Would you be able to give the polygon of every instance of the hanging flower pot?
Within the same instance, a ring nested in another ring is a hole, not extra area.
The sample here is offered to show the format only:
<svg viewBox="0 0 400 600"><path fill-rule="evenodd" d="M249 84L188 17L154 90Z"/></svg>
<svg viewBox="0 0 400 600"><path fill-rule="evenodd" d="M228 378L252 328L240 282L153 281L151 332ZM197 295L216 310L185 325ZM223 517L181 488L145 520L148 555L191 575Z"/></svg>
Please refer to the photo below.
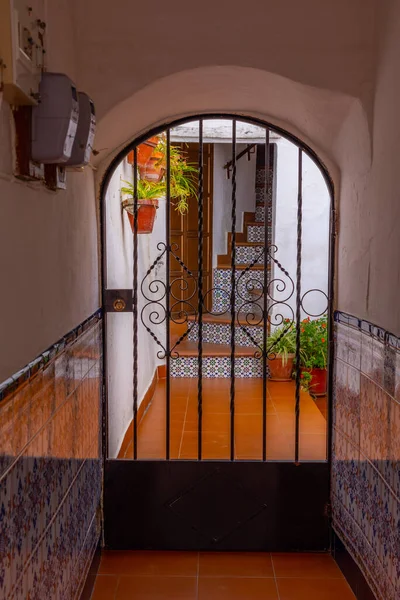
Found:
<svg viewBox="0 0 400 600"><path fill-rule="evenodd" d="M158 199L138 199L138 225L137 234L147 234L152 233L156 216L156 211L159 205ZM132 200L125 200L122 204L122 206L127 212L132 231L134 234L134 223L133 204Z"/></svg>
<svg viewBox="0 0 400 600"><path fill-rule="evenodd" d="M160 182L163 177L165 173L165 166L164 157L162 153L158 152L153 152L151 156L147 162L145 166L139 166L140 179L150 181L155 183Z"/></svg>
<svg viewBox="0 0 400 600"><path fill-rule="evenodd" d="M156 147L158 142L158 136L154 136L141 144L137 148L137 160L139 168L145 168L147 163L152 155ZM129 164L134 164L134 150L128 153L127 159Z"/></svg>

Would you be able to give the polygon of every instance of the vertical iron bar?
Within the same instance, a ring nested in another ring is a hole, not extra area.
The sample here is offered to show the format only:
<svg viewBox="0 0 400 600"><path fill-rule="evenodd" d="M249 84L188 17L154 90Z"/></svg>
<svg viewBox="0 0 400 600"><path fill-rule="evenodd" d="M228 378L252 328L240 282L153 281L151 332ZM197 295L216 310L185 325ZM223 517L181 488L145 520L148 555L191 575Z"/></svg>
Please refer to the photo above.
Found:
<svg viewBox="0 0 400 600"><path fill-rule="evenodd" d="M329 272L328 295L328 359L327 363L328 373L328 391L327 430L327 460L331 466L332 458L333 417L333 386L334 364L334 317L333 312L334 290L334 263L336 239L336 213L334 203L334 197L332 191L330 194L330 219L329 234L330 238L329 247Z"/></svg>
<svg viewBox="0 0 400 600"><path fill-rule="evenodd" d="M203 207L203 119L199 119L199 164L198 187L198 460L202 460L202 377L203 355Z"/></svg>
<svg viewBox="0 0 400 600"><path fill-rule="evenodd" d="M166 244L167 248L166 257L166 460L170 460L170 251L171 247L170 232L170 130L168 127L166 134L166 215Z"/></svg>
<svg viewBox="0 0 400 600"><path fill-rule="evenodd" d="M266 439L267 431L266 425L267 411L267 343L268 305L269 263L268 256L269 258L268 248L269 244L268 235L269 231L268 214L268 207L270 188L270 131L267 127L265 142L265 165L264 188L264 258L263 284L264 288L263 309L263 354L262 352L263 368L262 399L262 415L263 420L262 433L263 437L262 446L262 460L266 462L266 455L267 443Z"/></svg>
<svg viewBox="0 0 400 600"><path fill-rule="evenodd" d="M235 321L236 279L236 119L232 119L232 199L231 222L231 288L230 305L231 313L230 336L231 349L230 362L230 370L230 460L234 461L234 451L235 441L234 437L235 429Z"/></svg>
<svg viewBox="0 0 400 600"><path fill-rule="evenodd" d="M135 146L133 152L134 152L133 171L134 195L134 204L133 208L134 214L133 252L133 327L134 331L133 348L133 437L133 459L137 461L137 432L138 388L138 295L137 291L138 285L138 189L137 146Z"/></svg>
<svg viewBox="0 0 400 600"><path fill-rule="evenodd" d="M299 431L300 409L300 342L301 320L301 264L302 242L302 154L302 148L299 146L298 153L298 198L297 221L297 266L296 289L296 376L295 399L295 462L299 463Z"/></svg>

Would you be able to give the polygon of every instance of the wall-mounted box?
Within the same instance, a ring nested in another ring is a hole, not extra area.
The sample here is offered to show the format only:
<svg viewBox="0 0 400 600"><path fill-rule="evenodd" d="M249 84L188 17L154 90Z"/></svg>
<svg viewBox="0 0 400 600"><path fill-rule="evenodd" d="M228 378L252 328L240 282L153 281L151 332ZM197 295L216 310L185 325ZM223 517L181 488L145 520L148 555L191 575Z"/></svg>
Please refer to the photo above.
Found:
<svg viewBox="0 0 400 600"><path fill-rule="evenodd" d="M13 105L35 105L38 98L39 85L41 73L44 67L45 53L45 34L46 24L44 20L45 10L45 0L0 0L0 80L5 100Z"/></svg>
<svg viewBox="0 0 400 600"><path fill-rule="evenodd" d="M70 159L65 164L68 166L84 166L89 163L94 141L96 125L95 110L93 102L88 95L80 91L78 95L79 107L79 118L77 131Z"/></svg>
<svg viewBox="0 0 400 600"><path fill-rule="evenodd" d="M63 164L70 158L76 134L79 115L79 107L77 91L73 83L66 75L57 73L43 73L39 88L40 98L40 103L32 108L32 125L31 156L32 160L48 164Z"/></svg>

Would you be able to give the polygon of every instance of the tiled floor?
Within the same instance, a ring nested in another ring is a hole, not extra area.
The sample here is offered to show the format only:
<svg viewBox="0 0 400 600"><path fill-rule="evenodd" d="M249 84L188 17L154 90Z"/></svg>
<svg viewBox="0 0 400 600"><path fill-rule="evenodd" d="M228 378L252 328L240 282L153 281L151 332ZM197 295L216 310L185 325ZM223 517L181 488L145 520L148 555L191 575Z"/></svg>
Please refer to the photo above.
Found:
<svg viewBox="0 0 400 600"><path fill-rule="evenodd" d="M230 380L221 378L203 379L203 459L228 459L230 450ZM293 460L295 439L295 382L276 382L268 381L268 388L266 424L267 428L267 458L271 460ZM242 460L260 460L262 456L262 379L236 379L235 457ZM197 459L198 422L197 411L197 378L171 378L171 457L177 459ZM165 459L165 393L166 379L160 379L157 384L153 399L138 428L138 459ZM324 403L320 401L320 408L307 392L301 392L299 456L301 460L326 460L326 420L323 414ZM123 458L133 458L133 444L131 439L122 446L127 448Z"/></svg>
<svg viewBox="0 0 400 600"><path fill-rule="evenodd" d="M103 552L92 600L354 600L355 597L333 559L326 554L213 553L172 552Z"/></svg>

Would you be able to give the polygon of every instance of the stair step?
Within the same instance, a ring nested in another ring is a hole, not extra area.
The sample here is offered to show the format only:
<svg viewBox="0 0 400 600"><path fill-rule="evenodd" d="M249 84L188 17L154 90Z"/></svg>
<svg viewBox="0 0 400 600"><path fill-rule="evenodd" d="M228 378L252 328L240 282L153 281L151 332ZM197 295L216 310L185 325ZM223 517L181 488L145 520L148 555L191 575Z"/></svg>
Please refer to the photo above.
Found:
<svg viewBox="0 0 400 600"><path fill-rule="evenodd" d="M224 314L213 314L209 313L203 314L202 323L219 324L223 325L231 323L231 314L232 313L228 312ZM235 313L235 324L243 325L256 326L262 327L262 323L263 322L259 323L259 319L246 319L247 315L246 313L240 313L239 317ZM194 322L199 320L197 315L188 315L188 322Z"/></svg>
<svg viewBox="0 0 400 600"><path fill-rule="evenodd" d="M245 267L237 266L235 272L237 285L235 303L235 311L248 313L253 311L256 307L252 304L253 298L250 288L257 289L262 289L262 285L264 280L264 266L260 265L252 268L244 272ZM231 312L230 298L231 282L231 268L228 266L214 269L213 292L213 305L212 312L217 313Z"/></svg>
<svg viewBox="0 0 400 600"><path fill-rule="evenodd" d="M257 271L263 271L265 265L261 264L256 264L251 267L250 273L254 270ZM236 264L235 266L235 270L238 271L239 269L239 271L247 269L250 265L251 264ZM228 265L218 265L218 270L231 270L231 266L230 264Z"/></svg>
<svg viewBox="0 0 400 600"><path fill-rule="evenodd" d="M231 346L227 344L207 343L203 343L203 357L231 357ZM198 346L197 342L185 340L175 348L181 358L186 357L198 357ZM235 346L235 356L239 358L242 357L254 357L254 354L258 348L246 346Z"/></svg>
<svg viewBox="0 0 400 600"><path fill-rule="evenodd" d="M249 247L251 248L258 247L262 248L263 247L259 245L261 244L257 242L245 241L247 242L236 242L236 247Z"/></svg>
<svg viewBox="0 0 400 600"><path fill-rule="evenodd" d="M257 245L257 243L264 242L265 234L264 223L253 223L248 225L247 230L247 237L248 243L251 243ZM271 244L272 242L272 228L268 228L268 243Z"/></svg>
<svg viewBox="0 0 400 600"><path fill-rule="evenodd" d="M256 260L255 266L263 265L264 261L264 249L262 245L258 244L249 245L249 244L242 243L236 245L236 259L235 263L237 268L252 264ZM225 255L218 255L218 267L225 268L230 267L231 263L231 254L229 248L229 254Z"/></svg>

